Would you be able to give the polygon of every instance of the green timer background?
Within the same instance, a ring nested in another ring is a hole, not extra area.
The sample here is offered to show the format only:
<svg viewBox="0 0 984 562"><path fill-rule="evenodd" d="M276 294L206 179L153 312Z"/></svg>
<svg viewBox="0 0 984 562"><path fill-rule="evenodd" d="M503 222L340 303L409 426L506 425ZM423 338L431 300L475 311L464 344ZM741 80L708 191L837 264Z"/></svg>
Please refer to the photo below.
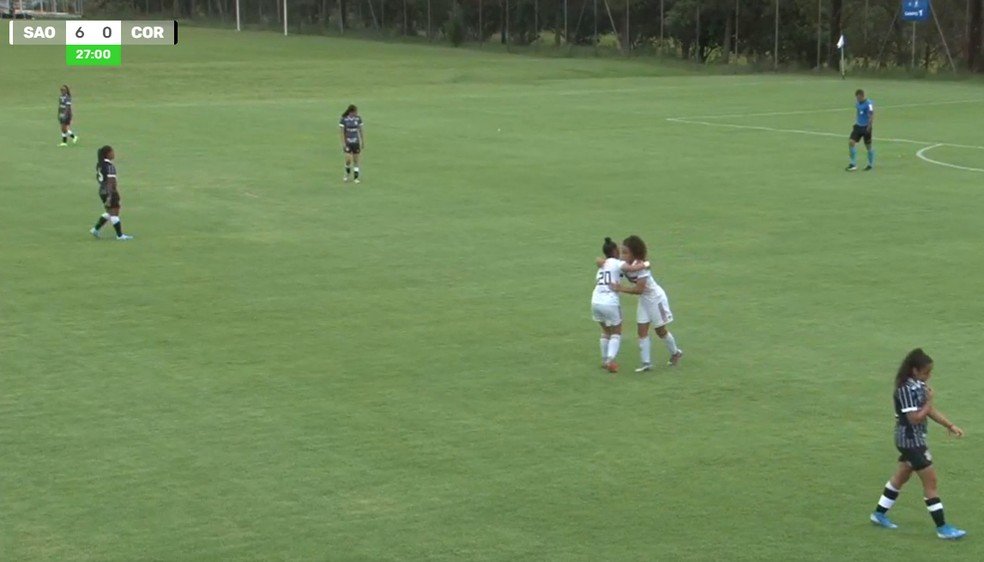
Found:
<svg viewBox="0 0 984 562"><path fill-rule="evenodd" d="M122 51L123 47L119 45L93 45L89 46L71 45L65 46L66 52L66 64L70 66L120 66L122 62Z"/></svg>
<svg viewBox="0 0 984 562"><path fill-rule="evenodd" d="M640 61L512 56L490 51L187 28L176 48L127 46L119 68L66 67L61 47L0 47L1 270L0 391L4 523L0 560L743 560L984 559L981 445L984 434L980 220L984 199L978 175L921 163L910 145L879 141L879 135L979 145L984 104L936 105L981 97L980 83L832 79L807 76L710 76ZM973 535L959 545L938 542L914 481L892 512L902 529L881 533L866 522L897 456L892 443L891 376L905 352L918 344L936 357L936 402L969 436L953 442L934 429L930 437L948 517ZM677 319L671 328L687 354L680 368L636 376L635 298L624 297L623 373L613 378L599 370L597 326L590 321L589 300L602 239L634 233L646 239ZM92 239L87 231L101 211L95 179L96 149L105 143L116 147L125 226L134 243ZM871 174L844 174L854 88L862 86L878 103L879 170ZM348 103L357 103L367 126L362 185L344 185L337 119ZM730 118L726 123L844 133L844 139L672 124L666 117L801 112ZM60 84L72 86L79 145L57 149L56 101ZM941 147L939 158L984 168L978 153Z"/></svg>

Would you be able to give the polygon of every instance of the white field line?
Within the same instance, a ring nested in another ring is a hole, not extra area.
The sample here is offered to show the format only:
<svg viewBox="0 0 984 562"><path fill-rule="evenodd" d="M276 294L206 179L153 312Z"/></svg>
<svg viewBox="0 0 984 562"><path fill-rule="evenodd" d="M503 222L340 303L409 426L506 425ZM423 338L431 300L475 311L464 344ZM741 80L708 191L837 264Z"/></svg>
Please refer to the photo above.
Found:
<svg viewBox="0 0 984 562"><path fill-rule="evenodd" d="M713 127L765 131L769 132L786 133L841 138L847 138L847 134L795 129L787 129L762 126L733 124L694 120L682 118L667 118L667 121L684 124L694 124ZM970 145L912 139L879 137L875 140L882 142L892 142L913 144L925 146L937 144L936 145L979 150L984 150L984 146Z"/></svg>
<svg viewBox="0 0 984 562"><path fill-rule="evenodd" d="M933 164L960 170L984 173L984 169L957 165L932 159L926 156L925 153L933 149L945 146L953 146L942 143L938 143L933 145L922 148L915 154L918 158L926 162Z"/></svg>
<svg viewBox="0 0 984 562"><path fill-rule="evenodd" d="M842 109L831 109L807 110L791 112L750 113L740 114L726 114L706 116L683 117L667 118L668 122L734 129L828 137L839 138L845 138L845 134L809 130L780 128L708 121L703 119L796 115L816 113L837 112L844 111ZM915 154L918 158L928 163L966 171L979 172L984 172L984 169L962 166L939 161L925 156L927 151L941 147L950 147L977 150L984 150L984 146L900 138L885 138L879 137L877 141L913 144L924 146ZM917 107L951 104L976 103L984 101L980 99L969 99L930 103L906 104L891 106L881 106L890 108Z"/></svg>
<svg viewBox="0 0 984 562"><path fill-rule="evenodd" d="M695 120L719 118L735 118L756 117L781 116L842 112L846 113L851 112L849 108L840 107L842 108L820 109L774 112L723 114L692 116L673 118L667 120L675 120L680 119L687 120ZM876 108L885 108L892 109L922 107L945 105L976 103L980 103L984 102L984 98L976 98L972 99L966 99L936 102L925 102L904 104L888 105L877 105Z"/></svg>

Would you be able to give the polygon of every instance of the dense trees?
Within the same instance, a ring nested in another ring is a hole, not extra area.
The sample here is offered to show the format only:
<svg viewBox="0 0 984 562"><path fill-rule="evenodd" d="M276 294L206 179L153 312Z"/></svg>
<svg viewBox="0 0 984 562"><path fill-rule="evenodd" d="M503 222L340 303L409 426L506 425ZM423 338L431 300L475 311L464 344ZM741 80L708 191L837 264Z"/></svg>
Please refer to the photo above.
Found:
<svg viewBox="0 0 984 562"><path fill-rule="evenodd" d="M641 54L657 51L704 63L755 62L803 67L828 66L836 69L840 55L835 46L842 32L847 36L849 56L855 64L908 66L913 63L912 26L897 19L901 0L346 0L287 0L290 24L298 31L368 31L422 36L437 40L495 41L512 45L604 45ZM983 72L984 0L933 0L932 4L947 44L960 65ZM106 11L157 12L184 18L209 18L230 21L235 20L235 0L93 0ZM933 70L946 66L947 56L934 20L916 26L917 65ZM274 26L282 22L282 0L239 0L244 24Z"/></svg>

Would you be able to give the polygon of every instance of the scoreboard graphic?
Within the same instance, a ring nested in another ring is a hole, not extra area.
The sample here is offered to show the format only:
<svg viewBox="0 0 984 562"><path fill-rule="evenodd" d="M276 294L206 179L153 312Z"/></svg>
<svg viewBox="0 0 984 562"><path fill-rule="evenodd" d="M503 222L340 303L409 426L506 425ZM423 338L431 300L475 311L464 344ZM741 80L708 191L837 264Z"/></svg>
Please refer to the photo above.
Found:
<svg viewBox="0 0 984 562"><path fill-rule="evenodd" d="M66 64L70 66L121 66L123 45L176 45L178 41L178 21L104 21L84 20L62 21L28 20L9 20L9 43L14 46L27 45L65 45Z"/></svg>

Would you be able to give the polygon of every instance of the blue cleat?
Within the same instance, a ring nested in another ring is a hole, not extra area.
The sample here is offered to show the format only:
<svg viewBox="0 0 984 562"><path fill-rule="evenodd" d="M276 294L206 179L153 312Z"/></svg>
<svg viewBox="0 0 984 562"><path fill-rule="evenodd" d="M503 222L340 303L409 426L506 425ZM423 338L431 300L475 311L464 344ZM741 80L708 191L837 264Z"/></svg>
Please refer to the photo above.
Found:
<svg viewBox="0 0 984 562"><path fill-rule="evenodd" d="M896 529L899 527L889 519L886 514L878 512L873 512L870 517L872 523L887 529Z"/></svg>
<svg viewBox="0 0 984 562"><path fill-rule="evenodd" d="M940 539L949 540L957 540L963 538L967 533L966 531L956 528L948 524L937 528L937 535Z"/></svg>

